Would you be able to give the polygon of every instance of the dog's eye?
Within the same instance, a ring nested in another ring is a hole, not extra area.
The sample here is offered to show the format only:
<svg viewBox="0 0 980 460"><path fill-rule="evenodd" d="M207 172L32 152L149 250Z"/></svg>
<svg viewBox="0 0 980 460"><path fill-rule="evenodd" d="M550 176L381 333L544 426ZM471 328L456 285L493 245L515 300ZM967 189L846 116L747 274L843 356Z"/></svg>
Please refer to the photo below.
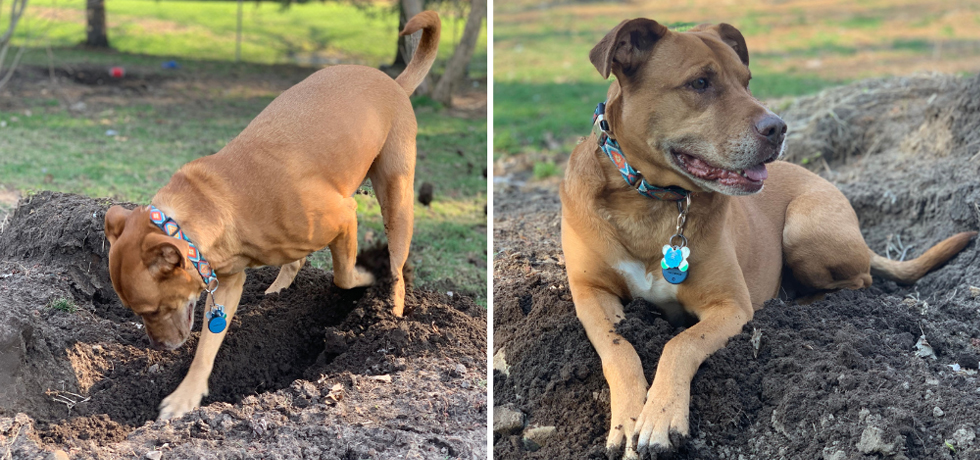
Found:
<svg viewBox="0 0 980 460"><path fill-rule="evenodd" d="M708 80L705 78L698 78L690 83L692 88L698 91L703 91L708 88L709 84Z"/></svg>

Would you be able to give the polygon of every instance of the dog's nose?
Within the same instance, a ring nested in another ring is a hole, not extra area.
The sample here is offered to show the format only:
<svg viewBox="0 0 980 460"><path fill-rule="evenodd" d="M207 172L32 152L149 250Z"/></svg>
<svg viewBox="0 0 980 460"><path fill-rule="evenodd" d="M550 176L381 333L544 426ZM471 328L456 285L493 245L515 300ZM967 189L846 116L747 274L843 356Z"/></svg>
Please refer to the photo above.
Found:
<svg viewBox="0 0 980 460"><path fill-rule="evenodd" d="M756 122L755 127L756 131L770 142L774 144L779 144L787 131L787 127L784 121L779 117L771 113L764 116Z"/></svg>

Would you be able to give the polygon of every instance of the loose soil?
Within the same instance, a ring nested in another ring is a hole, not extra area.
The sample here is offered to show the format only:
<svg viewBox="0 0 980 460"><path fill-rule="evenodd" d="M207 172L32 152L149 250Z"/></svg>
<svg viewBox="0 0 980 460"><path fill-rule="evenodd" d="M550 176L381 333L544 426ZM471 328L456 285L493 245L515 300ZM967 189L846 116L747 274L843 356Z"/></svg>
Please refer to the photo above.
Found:
<svg viewBox="0 0 980 460"><path fill-rule="evenodd" d="M787 300L771 300L728 345L705 361L692 382L691 438L681 450L666 459L980 459L980 384L976 372L980 356L980 247L975 241L949 263L908 288L877 278L870 289L837 292L806 306ZM798 159L811 156L807 163L841 188L857 211L869 247L884 255L887 242L904 242L912 258L952 233L980 228L980 141L980 77L925 76L862 82L798 101L782 114L799 135L791 138L787 151ZM494 459L606 458L603 446L609 425L609 393L600 362L574 313L560 246L560 204L554 184L509 184L499 181L494 195L494 354L494 394L495 415L509 409L521 412L525 427L554 426L557 433L541 447L525 442L521 430L494 433ZM635 300L626 306L627 317L617 328L638 350L649 382L663 345L681 330L668 324L650 303ZM920 336L924 336L936 354L934 359L915 355ZM751 342L754 331L762 337L757 351Z"/></svg>
<svg viewBox="0 0 980 460"><path fill-rule="evenodd" d="M202 321L203 299L198 305L194 336L177 351L151 350L139 318L119 303L107 274L107 246L101 226L110 201L44 191L21 200L0 236L0 452L13 458L40 458L49 450L62 449L73 458L133 458L158 449L165 458L366 458L467 459L486 458L486 311L466 296L411 289L406 299L406 317L399 319L390 314L387 247L364 250L357 260L382 280L370 289L340 290L333 285L331 273L305 266L289 289L267 296L262 293L278 274L276 266L250 270L241 304L215 362L203 408L171 422L154 422L159 402L177 387L190 365Z"/></svg>

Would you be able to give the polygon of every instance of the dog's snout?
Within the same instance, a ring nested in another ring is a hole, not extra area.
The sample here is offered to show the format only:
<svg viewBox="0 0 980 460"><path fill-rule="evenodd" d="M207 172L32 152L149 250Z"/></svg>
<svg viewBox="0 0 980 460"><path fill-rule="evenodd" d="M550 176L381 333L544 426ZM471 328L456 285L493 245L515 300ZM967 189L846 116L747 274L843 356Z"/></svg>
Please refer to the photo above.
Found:
<svg viewBox="0 0 980 460"><path fill-rule="evenodd" d="M758 120L755 125L755 129L757 133L764 137L770 142L774 144L779 144L787 131L787 127L784 121L779 117L773 114L769 113Z"/></svg>

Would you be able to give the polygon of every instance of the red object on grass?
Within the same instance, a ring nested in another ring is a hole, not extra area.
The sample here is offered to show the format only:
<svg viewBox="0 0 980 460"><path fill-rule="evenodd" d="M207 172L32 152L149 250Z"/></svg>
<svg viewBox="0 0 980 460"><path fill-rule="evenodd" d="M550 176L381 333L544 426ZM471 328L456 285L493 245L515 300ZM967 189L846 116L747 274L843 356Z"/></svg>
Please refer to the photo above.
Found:
<svg viewBox="0 0 980 460"><path fill-rule="evenodd" d="M112 67L110 70L110 75L114 78L121 78L124 76L125 72L123 68L118 66L116 67Z"/></svg>

